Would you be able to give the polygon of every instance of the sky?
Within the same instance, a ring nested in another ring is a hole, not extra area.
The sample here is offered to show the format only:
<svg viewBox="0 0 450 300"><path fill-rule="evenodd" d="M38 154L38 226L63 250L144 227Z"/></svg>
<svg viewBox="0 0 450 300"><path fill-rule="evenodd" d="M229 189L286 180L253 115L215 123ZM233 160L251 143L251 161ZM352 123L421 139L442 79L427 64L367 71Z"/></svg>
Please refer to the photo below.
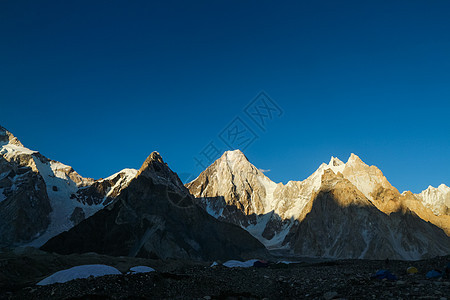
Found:
<svg viewBox="0 0 450 300"><path fill-rule="evenodd" d="M0 1L0 124L12 132L28 147L50 158L72 166L82 176L96 178L106 177L124 168L139 168L151 151L158 151L169 165L184 180L195 177L225 150L240 148L256 167L267 170L266 175L276 182L305 179L333 155L345 162L353 152L368 164L378 166L398 190L419 192L431 185L450 184L450 1L59 1Z"/></svg>

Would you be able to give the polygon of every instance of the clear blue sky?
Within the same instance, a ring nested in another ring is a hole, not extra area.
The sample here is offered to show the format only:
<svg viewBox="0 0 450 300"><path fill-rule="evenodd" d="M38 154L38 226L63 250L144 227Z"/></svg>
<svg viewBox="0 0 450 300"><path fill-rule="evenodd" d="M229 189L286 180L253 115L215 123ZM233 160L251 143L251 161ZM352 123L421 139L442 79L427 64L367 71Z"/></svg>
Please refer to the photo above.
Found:
<svg viewBox="0 0 450 300"><path fill-rule="evenodd" d="M266 1L0 1L0 124L13 132L27 146L51 158L73 166L83 177L105 177L125 167L139 168L149 153L158 150L174 171L184 176L190 173L197 175L201 170L194 160L211 141L223 151L226 147L218 135L237 117L248 125L258 137L244 152L257 167L272 170L266 174L275 181L302 180L333 155L346 161L351 152L357 153L367 164L376 164L400 191L408 189L418 192L429 185L450 184L450 1ZM243 109L263 89L284 111L265 124L265 133L249 119Z"/></svg>

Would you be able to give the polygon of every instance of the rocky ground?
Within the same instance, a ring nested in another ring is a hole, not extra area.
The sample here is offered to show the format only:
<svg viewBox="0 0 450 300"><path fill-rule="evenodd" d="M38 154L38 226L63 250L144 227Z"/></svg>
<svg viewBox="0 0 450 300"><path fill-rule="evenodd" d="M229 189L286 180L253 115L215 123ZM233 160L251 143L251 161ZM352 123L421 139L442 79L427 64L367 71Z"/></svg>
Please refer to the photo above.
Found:
<svg viewBox="0 0 450 300"><path fill-rule="evenodd" d="M117 267L123 272L134 264L145 264L155 268L158 272L132 275L117 275L75 280L68 283L39 287L34 283L51 273L49 269L40 274L36 269L43 269L44 265L32 268L38 276L21 282L16 279L8 282L3 273L0 299L152 299L156 298L177 299L292 299L296 298L329 299L339 298L356 299L450 299L450 278L426 279L425 275L430 269L442 268L450 262L450 256L414 262L394 261L348 260L314 262L310 261L287 265L281 264L273 264L266 268L228 268L221 266L211 268L207 265L173 261L167 262L98 256L92 254L81 258L51 255L47 254L47 264L53 262L53 270L60 264L65 266L83 263L104 263ZM380 269L388 269L398 277L398 281L371 280L371 275ZM27 264L31 266L42 261L43 257L39 259L30 255L25 255ZM416 267L419 271L416 275L406 275L406 269L410 266ZM10 258L9 268L17 263ZM7 267L0 267L0 276L4 271ZM14 259L25 260L22 255Z"/></svg>

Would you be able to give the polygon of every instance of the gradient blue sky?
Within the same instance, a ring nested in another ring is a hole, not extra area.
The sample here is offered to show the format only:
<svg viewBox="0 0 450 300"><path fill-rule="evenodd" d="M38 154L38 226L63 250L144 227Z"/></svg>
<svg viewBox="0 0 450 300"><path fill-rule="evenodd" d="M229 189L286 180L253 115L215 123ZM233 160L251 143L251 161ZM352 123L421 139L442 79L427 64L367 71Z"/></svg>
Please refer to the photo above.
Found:
<svg viewBox="0 0 450 300"><path fill-rule="evenodd" d="M0 1L0 124L10 130L27 146L51 158L73 166L83 177L105 177L125 167L138 168L152 150L158 150L173 170L185 176L190 173L197 175L201 170L194 160L211 140L225 150L217 136L237 115L248 123L259 137L244 153L259 168L272 170L266 174L275 181L302 180L333 155L345 161L353 151L367 163L377 165L400 191L408 189L417 192L431 185L450 184L450 1L282 1L51 1ZM283 115L270 121L264 133L251 122L242 110L261 90L265 90L284 111Z"/></svg>

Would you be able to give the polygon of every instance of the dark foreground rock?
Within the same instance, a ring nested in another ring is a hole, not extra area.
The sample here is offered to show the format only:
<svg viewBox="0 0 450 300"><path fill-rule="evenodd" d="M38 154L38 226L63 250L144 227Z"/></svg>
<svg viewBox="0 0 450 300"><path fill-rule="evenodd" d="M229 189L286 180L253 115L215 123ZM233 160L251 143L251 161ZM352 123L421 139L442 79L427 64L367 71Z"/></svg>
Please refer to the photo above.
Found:
<svg viewBox="0 0 450 300"><path fill-rule="evenodd" d="M14 289L2 290L0 299L159 299L298 299L306 298L315 299L446 299L450 294L450 279L426 279L426 272L435 268L443 268L450 260L450 256L432 259L414 262L394 261L347 260L318 262L302 262L288 265L280 264L273 264L266 268L231 269L220 266L212 268L206 265L183 262L139 261L155 268L158 272L132 275L116 275L76 280L66 283L41 287L31 284ZM369 277L379 269L388 269L398 277L397 281L374 280ZM415 275L406 275L406 269L410 266L414 266L420 271ZM111 265L117 266L118 261L111 258ZM128 261L128 266L138 262ZM102 263L109 258L102 256ZM122 261L122 271L126 263ZM58 257L62 262L65 257Z"/></svg>

